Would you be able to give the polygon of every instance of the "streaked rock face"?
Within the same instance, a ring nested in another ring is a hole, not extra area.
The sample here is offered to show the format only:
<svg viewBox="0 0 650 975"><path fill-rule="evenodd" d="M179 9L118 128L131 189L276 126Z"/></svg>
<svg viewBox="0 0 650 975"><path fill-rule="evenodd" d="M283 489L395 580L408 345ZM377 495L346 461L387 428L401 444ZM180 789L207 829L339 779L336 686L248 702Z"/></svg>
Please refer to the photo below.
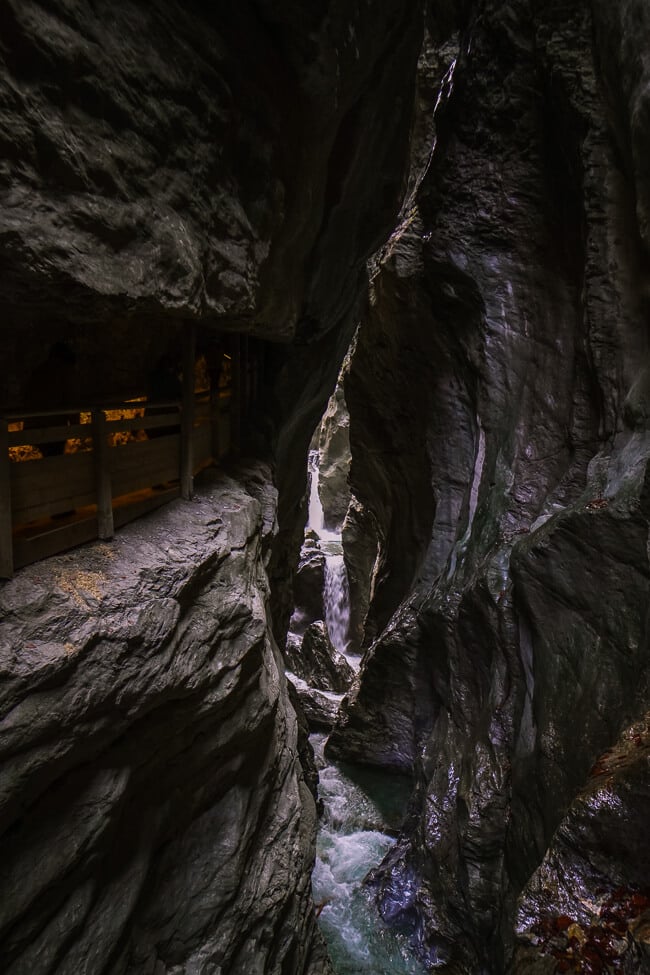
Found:
<svg viewBox="0 0 650 975"><path fill-rule="evenodd" d="M512 1L466 8L455 49L443 30L436 69L441 97L435 115L437 141L428 174L383 258L346 384L352 452L351 487L380 540L377 573L366 625L375 642L365 658L359 690L345 708L328 747L334 755L415 771L419 782L408 826L374 882L382 914L411 933L425 960L456 973L503 972L511 961L517 899L595 761L628 723L648 709L648 529L647 295L650 282L647 228L648 167L638 163L650 129L647 121L649 20L646 3L525 3ZM641 806L620 787L621 817L637 817ZM522 957L512 971L528 971Z"/></svg>
<svg viewBox="0 0 650 975"><path fill-rule="evenodd" d="M400 171L389 165L383 176L369 177L381 197L378 211L357 204L370 165L404 151L409 112L408 94L390 79L388 105L370 89L385 83L372 75L400 58L405 37L417 56L417 5L358 3L338 12L321 3L306 11L292 4L221 4L211 12L202 3L170 0L152 7L126 1L97 7L78 0L58 0L45 8L34 0L3 4L1 233L3 263L2 300L21 316L38 309L95 325L124 313L195 318L277 339L294 337L299 321L304 339L333 325L323 320L322 293L337 281L336 298L326 297L325 305L340 304L344 277L355 283L364 257L398 198ZM394 138L367 130L394 113Z"/></svg>
<svg viewBox="0 0 650 975"><path fill-rule="evenodd" d="M275 455L279 521L266 473L210 482L195 504L174 506L122 534L113 547L95 546L24 571L2 588L3 719L1 952L6 972L286 975L326 972L308 889L315 828L313 768L306 788L295 754L310 766L304 724L299 737L268 623L284 632L302 527L307 448L354 332L368 259L394 223L403 187L409 194L399 229L380 254L344 392L350 413L353 502L347 522L355 646L370 643L359 687L344 709L329 747L337 755L414 772L417 787L402 837L374 880L382 914L409 932L427 963L461 974L546 971L550 957L513 949L517 911L523 933L574 897L558 881L570 841L577 888L593 851L616 835L619 813L630 843L642 842L648 764L635 759L618 768L604 807L590 800L584 784L594 763L649 706L648 665L650 390L647 329L649 277L650 9L644 0L485 0L431 5L413 128L411 110L422 28L420 3L361 1L349 4L269 2L206 4L5 0L0 11L0 204L1 404L12 402L40 342L97 331L97 361L119 378L125 353L144 363L166 329L191 321L280 343L269 352L262 447ZM614 850L602 869L605 888L630 875L628 851ZM625 966L646 964L644 937L637 933ZM416 160L408 182L404 172L410 130ZM550 900L539 896L539 878L556 884ZM595 919L575 914L583 931Z"/></svg>

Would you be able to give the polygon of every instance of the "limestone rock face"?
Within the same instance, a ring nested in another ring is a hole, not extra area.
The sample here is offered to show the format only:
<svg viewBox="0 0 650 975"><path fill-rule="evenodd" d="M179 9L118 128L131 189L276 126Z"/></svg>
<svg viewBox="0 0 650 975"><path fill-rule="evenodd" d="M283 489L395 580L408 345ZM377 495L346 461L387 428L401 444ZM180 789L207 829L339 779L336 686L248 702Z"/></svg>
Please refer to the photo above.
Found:
<svg viewBox="0 0 650 975"><path fill-rule="evenodd" d="M645 4L488 2L458 6L456 21L438 22L436 141L429 168L400 227L383 253L346 382L352 452L351 489L375 522L380 553L365 628L370 640L357 691L352 693L329 743L330 754L413 771L417 780L412 816L374 881L382 915L411 935L426 963L469 975L504 972L512 959L517 900L597 759L650 704L647 613L650 591L647 295L650 283L647 225L648 171L639 161L650 132L647 113L650 12ZM632 822L644 806L623 796L606 835L641 836ZM600 813L586 802L580 813L581 830L598 833Z"/></svg>
<svg viewBox="0 0 650 975"><path fill-rule="evenodd" d="M172 0L144 6L125 0L97 8L77 0L56 0L45 9L35 0L7 0L2 11L3 60L1 65L3 160L0 176L1 252L5 271L0 288L3 303L22 313L39 307L49 314L58 299L62 316L98 323L127 312L211 319L228 328L247 328L269 338L291 338L301 320L306 334L319 331L323 295L333 275L356 278L368 239L365 208L349 204L367 174L366 145L360 141L367 115L388 109L363 94L376 68L410 28L417 45L417 4L354 4L343 11L322 3L299 13L294 2L224 3L210 11L203 3ZM397 150L389 138L380 145L370 137L373 152L390 155ZM378 210L396 204L396 187L387 185ZM335 240L336 267L322 256ZM404 93L394 90L392 113ZM318 273L306 273L320 254ZM374 233L381 233L382 219L375 221Z"/></svg>
<svg viewBox="0 0 650 975"><path fill-rule="evenodd" d="M255 467L236 480L216 473L207 479L192 502L176 502L121 532L112 544L97 544L25 569L0 589L2 672L0 966L8 975L56 970L62 973L234 973L327 972L316 932L309 882L314 853L315 806L296 756L299 741L278 652L269 634L266 564L275 521L276 496L267 470Z"/></svg>
<svg viewBox="0 0 650 975"><path fill-rule="evenodd" d="M368 614L373 589L375 570L378 552L378 541L376 524L371 512L362 505L356 498L352 497L342 529L342 541L350 595L349 649L353 652L357 652L366 644L371 643L374 636Z"/></svg>
<svg viewBox="0 0 650 975"><path fill-rule="evenodd" d="M570 805L538 870L533 875L519 900L517 920L518 945L512 972L541 972L550 962L576 964L585 970L601 961L620 971L642 975L650 971L650 852L647 841L647 825L650 815L650 783L648 773L650 754L649 716L631 726L593 766L587 783Z"/></svg>
<svg viewBox="0 0 650 975"><path fill-rule="evenodd" d="M337 384L335 391L330 399L321 424L318 446L319 452L319 493L324 515L325 528L334 530L341 529L350 501L350 491L348 485L348 475L350 463L349 418L342 384Z"/></svg>
<svg viewBox="0 0 650 975"><path fill-rule="evenodd" d="M317 621L309 625L300 643L293 638L288 640L285 654L288 666L298 676L319 690L343 692L348 689L353 679L353 671L343 655L334 649L331 643L326 625L323 621Z"/></svg>
<svg viewBox="0 0 650 975"><path fill-rule="evenodd" d="M325 614L323 602L325 582L325 556L320 548L317 536L310 537L308 532L300 554L300 560L294 581L294 594L296 619L297 623L304 620L303 626L317 620L322 620Z"/></svg>
<svg viewBox="0 0 650 975"><path fill-rule="evenodd" d="M284 636L292 602L290 583L300 543L308 442L333 389L353 330L368 259L393 225L403 192L413 100L414 72L424 27L421 0L355 0L347 4L252 0L87 3L83 0L6 0L0 11L0 408L23 402L27 377L44 349L57 340L73 341L87 395L134 396L159 349L188 322L267 340L257 446L276 460L279 535L270 538L276 507L259 477L215 485L193 505L172 508L120 534L112 548L97 546L22 572L2 589L3 729L2 970L8 972L213 973L324 973L328 966L314 933L309 881L315 825L313 802L296 765L296 722L267 627L267 572L272 581L275 633Z"/></svg>

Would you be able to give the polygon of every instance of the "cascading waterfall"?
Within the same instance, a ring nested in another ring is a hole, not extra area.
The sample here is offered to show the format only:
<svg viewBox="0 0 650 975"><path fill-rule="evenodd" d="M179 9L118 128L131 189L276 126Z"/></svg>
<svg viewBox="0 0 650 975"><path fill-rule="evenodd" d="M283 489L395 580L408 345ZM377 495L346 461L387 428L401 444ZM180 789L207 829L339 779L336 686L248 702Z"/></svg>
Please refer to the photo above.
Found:
<svg viewBox="0 0 650 975"><path fill-rule="evenodd" d="M350 612L349 599L349 592L347 572L343 555L330 555L326 555L324 598L325 620L332 645L340 652L344 653L347 648Z"/></svg>
<svg viewBox="0 0 650 975"><path fill-rule="evenodd" d="M389 833L399 826L410 786L407 781L393 775L361 771L354 779L336 765L327 763L323 756L325 735L311 735L319 770L319 793L325 805L317 843L317 857L313 875L314 900L320 909L319 920L337 975L421 975L423 969L415 962L407 942L384 925L372 901L372 893L362 883L369 871L380 863L395 841ZM320 552L325 556L323 602L326 627L333 647L345 655L354 669L358 669L360 657L348 655L350 605L348 580L343 551L341 531L326 529L319 491L319 450L311 450L309 456L310 495L306 533L317 536ZM296 687L304 683L292 675ZM297 619L296 632L302 623Z"/></svg>
<svg viewBox="0 0 650 975"><path fill-rule="evenodd" d="M319 450L311 450L309 456L310 492L307 530L313 530L319 537L321 550L325 556L325 584L323 593L325 614L325 621L332 644L336 650L344 654L347 650L350 612L348 578L343 553L341 532L327 530L324 525L324 514L318 490L319 464Z"/></svg>

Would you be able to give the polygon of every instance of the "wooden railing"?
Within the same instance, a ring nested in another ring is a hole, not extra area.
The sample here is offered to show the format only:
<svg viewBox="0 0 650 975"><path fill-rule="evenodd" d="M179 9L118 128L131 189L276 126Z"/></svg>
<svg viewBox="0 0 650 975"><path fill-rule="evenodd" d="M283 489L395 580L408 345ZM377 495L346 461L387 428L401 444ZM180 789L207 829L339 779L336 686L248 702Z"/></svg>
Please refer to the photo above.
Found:
<svg viewBox="0 0 650 975"><path fill-rule="evenodd" d="M14 569L95 538L110 539L116 528L179 495L191 497L194 473L212 461L221 459L231 446L231 395L222 393L220 397L185 397L182 403L125 402L34 412L11 413L0 419L0 577L11 577ZM40 451L34 459L11 460L10 448L34 448L70 440L78 441L75 451L40 457ZM90 422L61 425L61 415L88 418ZM107 418L116 410L141 414L119 419ZM118 443L115 434L131 434L126 442Z"/></svg>

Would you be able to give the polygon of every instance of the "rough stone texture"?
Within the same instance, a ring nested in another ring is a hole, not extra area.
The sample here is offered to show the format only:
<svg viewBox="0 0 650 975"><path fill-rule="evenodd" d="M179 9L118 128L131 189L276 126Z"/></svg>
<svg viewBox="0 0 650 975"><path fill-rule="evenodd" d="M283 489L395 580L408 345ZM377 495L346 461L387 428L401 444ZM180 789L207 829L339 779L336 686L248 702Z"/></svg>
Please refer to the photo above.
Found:
<svg viewBox="0 0 650 975"><path fill-rule="evenodd" d="M141 390L153 357L189 322L268 340L254 443L276 459L280 524L271 566L275 633L284 636L292 602L290 582L300 543L308 442L332 391L355 324L355 308L366 277L366 260L391 229L402 197L417 55L423 28L421 0L355 0L351 3L242 0L139 3L132 0L4 0L0 13L0 408L25 404L29 376L51 342L72 341L78 353L80 396L124 396ZM7 654L8 731L2 742L11 759L3 864L17 895L4 898L3 967L7 972L230 972L324 972L328 966L313 931L308 882L314 811L295 762L295 723L265 625L266 582L257 556L259 507L233 485L222 490L223 525L202 523L208 501L171 510L119 536L113 560L101 546L25 571L1 590L5 614L0 635Z"/></svg>
<svg viewBox="0 0 650 975"><path fill-rule="evenodd" d="M351 696L327 748L330 754L414 771L417 781L411 815L401 838L374 880L382 915L409 932L427 964L458 974L503 973L512 954L517 900L596 759L650 703L647 616L649 581L647 318L649 289L647 140L650 10L644 2L485 2L462 5L437 31L438 52L448 51L451 30L461 27L453 82L443 80L454 53L440 60L435 153L410 211L384 252L346 383L352 453L351 488L375 522L380 556L366 627L376 640L364 658L358 692ZM631 789L621 791L622 817L641 815Z"/></svg>
<svg viewBox="0 0 650 975"><path fill-rule="evenodd" d="M356 497L352 497L342 529L342 541L349 588L350 613L348 650L353 653L359 652L365 644L371 643L374 635L367 615L373 592L375 569L378 552L378 542L376 525L372 513L361 504Z"/></svg>
<svg viewBox="0 0 650 975"><path fill-rule="evenodd" d="M275 631L283 639L291 611L291 581L300 545L307 447L335 384L356 323L356 307L366 279L366 260L392 229L400 205L407 162L415 70L423 29L423 0L354 0L350 3L316 2L305 7L294 0L227 0L211 8L198 0L145 5L129 0L89 4L83 0L6 0L0 11L0 198L1 320L0 407L24 400L28 377L48 343L70 337L80 348L79 367L93 395L134 395L158 335L164 340L167 328L192 322L294 344L270 346L264 352L264 401L253 416L255 444L277 458L280 535L271 571L277 596L274 606Z"/></svg>
<svg viewBox="0 0 650 975"><path fill-rule="evenodd" d="M586 972L621 971L642 975L650 971L650 849L647 839L647 825L650 820L650 734L647 714L644 720L629 727L613 747L601 756L592 769L587 783L574 800L561 823L538 870L533 875L520 898L517 921L518 945L512 972L542 972L550 959Z"/></svg>
<svg viewBox="0 0 650 975"><path fill-rule="evenodd" d="M390 107L375 99L373 73L394 45L398 47L417 5L358 3L340 10L324 2L303 10L291 2L224 3L210 13L203 3L169 0L151 7L124 0L108 5L59 0L44 7L35 0L6 0L2 8L2 213L3 301L21 311L41 307L50 315L58 297L63 315L97 323L126 311L208 318L230 328L246 326L267 338L292 338L301 319L306 336L319 331L324 291L336 277L356 277L372 233L358 251L369 218L379 233L383 223L349 200L366 176L370 148L359 139L372 112L388 116L404 98L396 89ZM395 206L395 173L385 178L379 209ZM381 143L370 135L371 150L386 158L397 149L383 130ZM321 259L335 240L336 253Z"/></svg>
<svg viewBox="0 0 650 975"><path fill-rule="evenodd" d="M236 973L325 972L326 963L309 960L316 925L310 891L315 809L296 756L297 726L290 707L277 648L269 637L266 564L275 523L276 495L263 468L246 471L240 484L222 474L210 476L192 503L177 502L121 532L111 545L99 543L24 570L0 589L2 692L0 838L0 968L9 975L31 972L87 973Z"/></svg>
<svg viewBox="0 0 650 975"><path fill-rule="evenodd" d="M300 559L294 579L294 590L295 608L292 623L299 631L303 631L305 627L315 620L322 620L325 614L323 602L325 582L325 555L320 549L318 535L307 532L300 554Z"/></svg>
<svg viewBox="0 0 650 975"><path fill-rule="evenodd" d="M319 494L323 509L325 528L329 530L338 530L342 527L350 501L350 493L347 481L350 463L349 424L349 417L345 400L343 385L339 382L328 404L321 423L318 443L319 455Z"/></svg>
<svg viewBox="0 0 650 975"><path fill-rule="evenodd" d="M341 701L342 695L332 692L320 691L291 672L288 676L288 683L292 685L293 691L297 697L309 731L321 731L330 732L335 722Z"/></svg>
<svg viewBox="0 0 650 975"><path fill-rule="evenodd" d="M316 621L308 626L300 643L293 638L288 639L285 654L287 664L294 673L318 690L345 692L349 687L355 674L343 655L335 650L330 640L326 625L323 621Z"/></svg>

